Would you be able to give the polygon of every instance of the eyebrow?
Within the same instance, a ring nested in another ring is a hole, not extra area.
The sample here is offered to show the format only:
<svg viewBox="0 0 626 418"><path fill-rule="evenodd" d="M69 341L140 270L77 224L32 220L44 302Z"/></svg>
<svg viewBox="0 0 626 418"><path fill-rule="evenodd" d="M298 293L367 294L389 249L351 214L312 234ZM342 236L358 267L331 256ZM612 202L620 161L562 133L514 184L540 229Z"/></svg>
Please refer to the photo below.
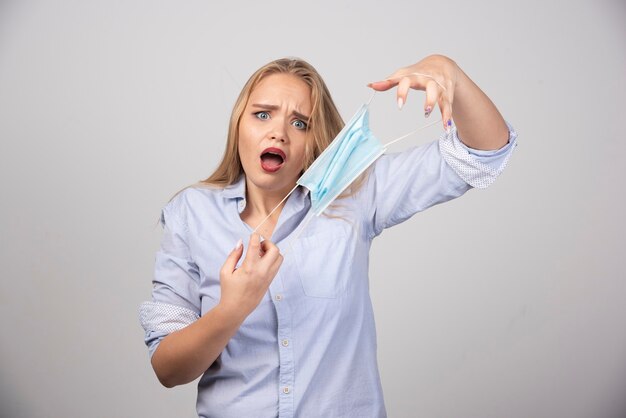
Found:
<svg viewBox="0 0 626 418"><path fill-rule="evenodd" d="M265 104L251 104L252 107L254 107L266 110L278 110L279 106L275 105ZM310 117L302 114L294 110L292 113L296 117L305 121L308 123L310 119Z"/></svg>

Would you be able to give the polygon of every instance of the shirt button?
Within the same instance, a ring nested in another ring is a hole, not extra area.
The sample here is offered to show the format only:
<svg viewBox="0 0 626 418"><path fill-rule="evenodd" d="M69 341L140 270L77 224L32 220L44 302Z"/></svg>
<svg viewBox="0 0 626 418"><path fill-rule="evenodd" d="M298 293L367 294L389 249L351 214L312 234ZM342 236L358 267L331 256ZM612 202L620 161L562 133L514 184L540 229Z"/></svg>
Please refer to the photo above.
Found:
<svg viewBox="0 0 626 418"><path fill-rule="evenodd" d="M286 347L289 345L289 341L287 339L283 339L285 340L282 340L282 344L285 348Z"/></svg>
<svg viewBox="0 0 626 418"><path fill-rule="evenodd" d="M281 296L283 295L277 294L275 297L275 298L277 301L281 301L283 297Z"/></svg>
<svg viewBox="0 0 626 418"><path fill-rule="evenodd" d="M283 393L288 394L290 393L290 391L289 387L284 387L283 389Z"/></svg>

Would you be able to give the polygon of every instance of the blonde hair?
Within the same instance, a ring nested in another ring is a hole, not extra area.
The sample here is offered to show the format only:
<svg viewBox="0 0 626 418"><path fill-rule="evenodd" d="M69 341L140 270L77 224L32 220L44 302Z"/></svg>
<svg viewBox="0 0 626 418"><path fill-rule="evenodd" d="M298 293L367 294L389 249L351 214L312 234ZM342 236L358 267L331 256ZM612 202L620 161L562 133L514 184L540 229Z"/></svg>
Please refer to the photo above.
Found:
<svg viewBox="0 0 626 418"><path fill-rule="evenodd" d="M239 131L239 124L242 116L252 92L262 79L273 74L289 74L297 77L308 85L311 90L312 111L307 129L312 135L312 140L306 144L303 171L305 171L330 143L343 127L344 123L332 99L328 88L315 68L305 61L297 58L283 58L271 62L258 69L249 79L243 88L233 108L230 119L226 147L222 160L215 171L207 178L201 181L200 184L220 187L224 187L235 183L244 171L238 153Z"/></svg>

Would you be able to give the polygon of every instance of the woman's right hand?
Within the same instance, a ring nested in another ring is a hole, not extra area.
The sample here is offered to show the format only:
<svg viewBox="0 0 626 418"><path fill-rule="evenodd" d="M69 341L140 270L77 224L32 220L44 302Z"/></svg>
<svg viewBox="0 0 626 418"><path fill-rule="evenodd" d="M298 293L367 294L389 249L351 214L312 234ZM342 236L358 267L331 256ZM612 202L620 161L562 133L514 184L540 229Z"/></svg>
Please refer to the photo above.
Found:
<svg viewBox="0 0 626 418"><path fill-rule="evenodd" d="M221 298L219 304L226 310L235 315L242 315L241 320L245 319L258 305L267 291L271 282L277 273L283 259L277 246L268 240L261 242L259 234L255 233L251 235L247 253L240 267L235 268L243 253L243 246L241 240L227 258L220 272L221 290Z"/></svg>
<svg viewBox="0 0 626 418"><path fill-rule="evenodd" d="M170 387L191 382L204 373L218 357L247 316L257 307L275 276L283 260L278 248L272 243L266 240L261 243L259 234L252 234L248 250L240 268L235 268L244 251L240 241L227 258L220 272L221 288L221 299L218 305L204 314L196 321L185 327L166 336L161 342L152 356L152 365L163 386Z"/></svg>

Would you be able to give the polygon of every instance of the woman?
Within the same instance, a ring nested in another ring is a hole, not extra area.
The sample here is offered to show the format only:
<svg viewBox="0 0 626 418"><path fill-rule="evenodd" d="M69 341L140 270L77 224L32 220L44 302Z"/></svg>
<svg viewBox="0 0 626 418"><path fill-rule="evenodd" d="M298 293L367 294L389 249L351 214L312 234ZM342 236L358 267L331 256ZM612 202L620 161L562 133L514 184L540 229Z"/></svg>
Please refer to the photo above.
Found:
<svg viewBox="0 0 626 418"><path fill-rule="evenodd" d="M343 123L322 79L311 65L296 59L277 60L256 71L244 87L232 112L225 156L216 171L198 187L186 188L163 209L164 238L156 259L153 301L142 304L141 316L154 370L162 384L169 387L190 382L199 377L197 409L200 417L385 417L385 409L377 366L374 321L368 289L368 254L371 240L386 229L431 206L459 196L473 187L487 187L502 171L517 139L487 96L448 57L433 55L394 73L389 79L369 84L379 92L397 86L398 107L404 106L409 88L426 90L425 116L439 105L447 133L438 141L397 154L383 156L337 203L302 230L302 222L312 202L301 186L262 224L267 215L294 187L298 178L340 131ZM253 233L245 249L241 239L262 223L259 234ZM233 250L228 243L237 242Z"/></svg>

